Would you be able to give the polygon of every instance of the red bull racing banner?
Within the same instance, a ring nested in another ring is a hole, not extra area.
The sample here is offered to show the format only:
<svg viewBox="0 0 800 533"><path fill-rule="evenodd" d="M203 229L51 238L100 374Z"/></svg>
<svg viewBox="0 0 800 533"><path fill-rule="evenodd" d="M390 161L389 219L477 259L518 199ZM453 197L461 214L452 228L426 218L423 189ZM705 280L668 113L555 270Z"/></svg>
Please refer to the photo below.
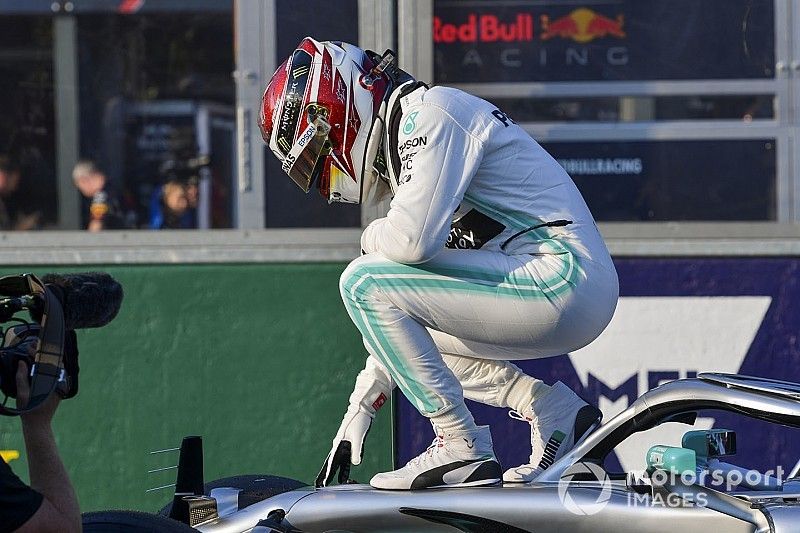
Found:
<svg viewBox="0 0 800 533"><path fill-rule="evenodd" d="M612 81L770 78L774 76L774 0L620 0L573 2L546 0L499 1L479 0L435 0L434 11L435 82L440 83L466 83L570 81Z"/></svg>

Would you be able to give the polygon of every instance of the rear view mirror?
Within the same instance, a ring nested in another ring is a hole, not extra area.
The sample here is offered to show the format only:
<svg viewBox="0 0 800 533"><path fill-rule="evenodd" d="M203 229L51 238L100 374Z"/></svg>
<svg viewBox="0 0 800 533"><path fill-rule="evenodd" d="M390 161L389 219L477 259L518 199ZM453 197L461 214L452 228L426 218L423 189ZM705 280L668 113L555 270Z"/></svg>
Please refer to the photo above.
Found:
<svg viewBox="0 0 800 533"><path fill-rule="evenodd" d="M690 431L684 434L682 441L682 447L694 450L698 458L702 460L728 455L734 455L736 452L736 434L733 430L719 429L712 429L710 430L700 430Z"/></svg>

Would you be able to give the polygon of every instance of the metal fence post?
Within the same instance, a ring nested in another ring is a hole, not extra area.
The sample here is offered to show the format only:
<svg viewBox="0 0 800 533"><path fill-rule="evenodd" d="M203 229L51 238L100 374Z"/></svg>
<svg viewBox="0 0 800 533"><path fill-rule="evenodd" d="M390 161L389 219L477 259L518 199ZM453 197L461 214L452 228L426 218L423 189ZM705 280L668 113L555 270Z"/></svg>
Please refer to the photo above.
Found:
<svg viewBox="0 0 800 533"><path fill-rule="evenodd" d="M276 43L275 0L235 0L234 15L236 47L236 69L233 74L236 83L237 173L237 216L236 227L243 229L259 229L265 226L264 190L265 176L264 164L265 153L257 124L260 98L267 79L274 72Z"/></svg>
<svg viewBox="0 0 800 533"><path fill-rule="evenodd" d="M55 86L56 144L56 164L58 204L58 229L78 229L80 225L80 206L78 192L73 183L72 170L79 157L79 112L77 50L77 24L75 16L54 16L53 25L54 77Z"/></svg>

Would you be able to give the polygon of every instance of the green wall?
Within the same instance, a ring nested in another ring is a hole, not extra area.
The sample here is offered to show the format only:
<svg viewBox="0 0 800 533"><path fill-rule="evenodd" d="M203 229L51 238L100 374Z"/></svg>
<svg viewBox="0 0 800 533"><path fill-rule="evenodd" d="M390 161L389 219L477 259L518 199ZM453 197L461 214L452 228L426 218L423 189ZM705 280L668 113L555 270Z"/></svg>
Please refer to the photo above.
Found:
<svg viewBox="0 0 800 533"><path fill-rule="evenodd" d="M80 331L80 391L77 398L63 402L56 415L55 429L61 453L75 485L84 511L114 508L155 510L172 498L169 489L146 495L145 489L174 482L174 471L147 475L147 470L176 464L177 454L149 455L149 451L177 446L184 435L199 434L204 438L206 480L243 473L267 473L286 476L312 483L329 449L342 415L357 372L362 368L366 354L356 329L350 322L338 294L338 280L343 264L251 264L243 265L189 265L2 268L0 274L104 270L122 282L126 298L119 316L106 328ZM366 482L374 472L391 467L391 410L384 407L371 430L363 464L354 470L353 478ZM19 449L23 457L10 465L26 479L25 457L18 420L0 417L0 449Z"/></svg>

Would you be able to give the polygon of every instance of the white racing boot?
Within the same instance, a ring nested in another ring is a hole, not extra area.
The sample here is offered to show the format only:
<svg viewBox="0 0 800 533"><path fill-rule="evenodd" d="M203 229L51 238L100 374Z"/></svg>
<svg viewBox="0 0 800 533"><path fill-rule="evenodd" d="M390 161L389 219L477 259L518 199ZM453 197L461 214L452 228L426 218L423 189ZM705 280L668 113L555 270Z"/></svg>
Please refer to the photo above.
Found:
<svg viewBox="0 0 800 533"><path fill-rule="evenodd" d="M559 381L552 388L521 413L512 410L509 414L512 418L529 422L531 429L531 439L532 451L529 463L508 470L504 473L503 480L510 483L528 483L587 437L602 421L602 412L584 401L568 387Z"/></svg>
<svg viewBox="0 0 800 533"><path fill-rule="evenodd" d="M455 431L445 434L437 429L437 436L425 452L410 461L402 468L389 472L376 474L369 483L374 487L380 489L409 490L440 487L457 487L490 485L500 482L502 471L493 451L491 436L489 426L478 426L476 431Z"/></svg>

